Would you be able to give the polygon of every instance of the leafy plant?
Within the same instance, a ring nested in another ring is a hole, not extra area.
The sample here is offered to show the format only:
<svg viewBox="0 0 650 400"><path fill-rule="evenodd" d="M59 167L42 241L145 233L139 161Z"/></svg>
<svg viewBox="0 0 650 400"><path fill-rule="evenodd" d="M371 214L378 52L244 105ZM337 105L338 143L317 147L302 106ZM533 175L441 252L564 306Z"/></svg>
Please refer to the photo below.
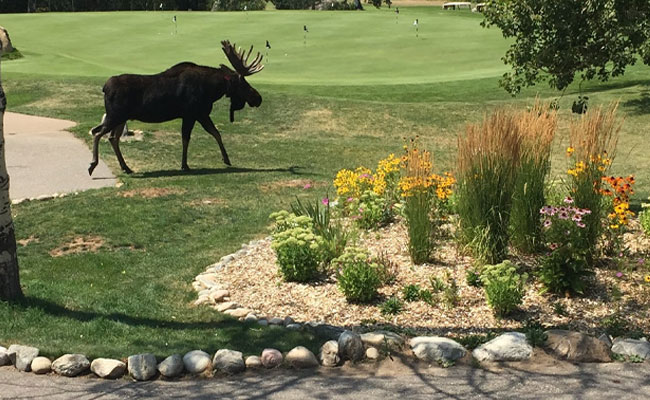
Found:
<svg viewBox="0 0 650 400"><path fill-rule="evenodd" d="M477 287L481 287L482 283L480 279L480 272L475 268L468 268L466 272L466 282L468 286Z"/></svg>
<svg viewBox="0 0 650 400"><path fill-rule="evenodd" d="M494 311L497 316L505 316L514 310L521 304L524 293L524 286L528 276L524 273L519 275L516 265L507 260L499 264L485 266L481 276L481 281L483 282L488 304Z"/></svg>
<svg viewBox="0 0 650 400"><path fill-rule="evenodd" d="M446 286L443 291L442 296L444 306L449 309L453 308L459 304L460 298L458 286L456 280L447 273L447 282Z"/></svg>
<svg viewBox="0 0 650 400"><path fill-rule="evenodd" d="M403 308L402 302L396 297L392 297L384 301L380 306L380 311L382 315L395 315L401 312Z"/></svg>
<svg viewBox="0 0 650 400"><path fill-rule="evenodd" d="M553 312L558 316L563 317L568 315L566 308L563 303L562 303L558 301L554 303L553 304Z"/></svg>
<svg viewBox="0 0 650 400"><path fill-rule="evenodd" d="M645 210L639 213L639 219L642 229L644 232L646 236L650 236L650 203L642 203L641 207ZM650 201L650 196L649 199Z"/></svg>
<svg viewBox="0 0 650 400"><path fill-rule="evenodd" d="M368 302L374 299L377 295L377 289L382 285L379 266L369 260L369 254L362 249L356 248L348 248L340 257L333 260L332 265L337 269L337 282L339 288L349 302Z"/></svg>
<svg viewBox="0 0 650 400"><path fill-rule="evenodd" d="M421 290L419 286L414 284L410 284L403 287L402 290L403 297L405 301L410 302L418 301L420 298L420 290Z"/></svg>
<svg viewBox="0 0 650 400"><path fill-rule="evenodd" d="M526 336L528 342L531 346L536 347L542 347L545 343L548 337L542 325L537 321L528 321L524 328L524 332Z"/></svg>
<svg viewBox="0 0 650 400"><path fill-rule="evenodd" d="M446 287L445 283L440 277L431 275L429 279L432 289L434 293L440 293L444 291Z"/></svg>
<svg viewBox="0 0 650 400"><path fill-rule="evenodd" d="M321 237L313 233L310 226L309 228L299 227L295 227L279 232L274 233L271 246L276 253L280 272L284 279L288 281L306 282L311 280L318 274L320 265L322 258L322 253L321 249L323 242Z"/></svg>
<svg viewBox="0 0 650 400"><path fill-rule="evenodd" d="M613 337L619 337L624 336L628 333L629 329L629 323L621 314L615 313L605 317L601 321L601 328L609 335Z"/></svg>
<svg viewBox="0 0 650 400"><path fill-rule="evenodd" d="M386 285L394 283L397 278L399 268L397 264L391 260L385 252L381 252L373 261L378 265L378 270L380 275L380 279L382 284Z"/></svg>
<svg viewBox="0 0 650 400"><path fill-rule="evenodd" d="M493 339L497 336L494 332L490 331L485 334L475 334L462 336L454 339L468 350L472 350L489 341Z"/></svg>
<svg viewBox="0 0 650 400"><path fill-rule="evenodd" d="M427 289L421 289L419 293L419 299L426 303L430 305L434 305L434 297L432 292Z"/></svg>

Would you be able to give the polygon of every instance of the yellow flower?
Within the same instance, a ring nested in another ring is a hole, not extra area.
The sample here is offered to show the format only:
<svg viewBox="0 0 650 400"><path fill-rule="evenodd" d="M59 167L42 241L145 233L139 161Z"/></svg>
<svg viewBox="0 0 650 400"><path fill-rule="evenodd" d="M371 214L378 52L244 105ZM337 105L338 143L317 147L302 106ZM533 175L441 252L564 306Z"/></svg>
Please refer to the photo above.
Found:
<svg viewBox="0 0 650 400"><path fill-rule="evenodd" d="M566 150L567 156L571 156L574 153L575 149L573 147L569 146Z"/></svg>
<svg viewBox="0 0 650 400"><path fill-rule="evenodd" d="M646 275L644 278L645 282L650 283L650 275Z"/></svg>

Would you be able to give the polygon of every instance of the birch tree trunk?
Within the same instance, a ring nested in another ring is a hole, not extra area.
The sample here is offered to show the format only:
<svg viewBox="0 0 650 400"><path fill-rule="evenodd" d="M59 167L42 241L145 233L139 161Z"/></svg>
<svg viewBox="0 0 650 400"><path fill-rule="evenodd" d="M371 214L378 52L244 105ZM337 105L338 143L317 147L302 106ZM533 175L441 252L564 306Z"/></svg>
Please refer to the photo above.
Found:
<svg viewBox="0 0 650 400"><path fill-rule="evenodd" d="M0 300L14 300L22 297L22 293L20 285L14 226L11 213L11 203L9 195L9 178L6 167L5 154L4 127L3 128L4 114L6 107L6 98L2 85L0 76ZM13 49L8 33L4 28L0 27L0 54L12 51Z"/></svg>

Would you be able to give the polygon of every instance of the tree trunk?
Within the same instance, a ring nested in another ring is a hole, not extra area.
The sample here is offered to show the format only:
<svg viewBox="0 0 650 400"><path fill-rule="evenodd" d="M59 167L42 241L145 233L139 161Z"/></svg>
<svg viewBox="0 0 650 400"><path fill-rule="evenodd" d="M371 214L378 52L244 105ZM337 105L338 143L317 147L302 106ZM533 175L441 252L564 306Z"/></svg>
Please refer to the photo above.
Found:
<svg viewBox="0 0 650 400"><path fill-rule="evenodd" d="M0 79L0 300L14 300L22 297L22 293L20 285L14 226L11 213L11 203L9 195L9 178L6 167L5 156L4 125L3 127L4 114L6 107L6 98ZM0 54L13 50L9 36L4 28L0 27Z"/></svg>

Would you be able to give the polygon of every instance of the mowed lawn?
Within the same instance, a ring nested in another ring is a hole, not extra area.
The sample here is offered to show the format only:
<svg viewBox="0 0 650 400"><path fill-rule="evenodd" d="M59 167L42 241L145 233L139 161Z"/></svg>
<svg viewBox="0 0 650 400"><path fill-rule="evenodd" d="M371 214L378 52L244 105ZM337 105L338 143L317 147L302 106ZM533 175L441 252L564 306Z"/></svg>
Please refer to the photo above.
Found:
<svg viewBox="0 0 650 400"><path fill-rule="evenodd" d="M126 72L155 73L183 60L212 65L226 62L218 42L224 38L266 53L265 40L272 44L266 69L249 79L265 99L260 109L238 111L234 125L227 122L228 99L218 102L212 116L221 131L234 167L224 167L215 140L196 126L190 146L189 163L194 172L180 172L180 121L156 125L133 122L129 128L145 130L145 141L122 144L125 159L136 173L131 176L119 174L123 187L90 191L66 198L13 206L18 239L33 239L18 251L26 300L18 304L0 303L0 344L23 343L39 346L46 355L80 351L90 356L122 357L149 350L160 356L201 348L208 351L230 346L251 355L270 345L285 351L300 343L316 351L323 339L307 334L241 323L205 308L190 306L196 295L190 285L194 276L247 241L267 235L268 213L287 206L296 195L315 199L333 191L330 183L338 169L365 165L371 167L390 152L400 153L404 138L419 136L434 153L437 170L453 170L457 136L465 123L479 120L486 111L502 106L523 107L534 102L536 94L547 100L559 95L541 85L514 99L498 87L498 77L507 70L500 60L508 45L498 30L480 28L481 15L416 7L402 9L399 18L389 9L360 12L312 12L178 13L178 35L173 35L172 13L153 12L3 15L1 22L26 58L2 63L3 81L11 111L71 119L80 123L74 132L89 143L88 129L97 123L103 111L101 87L109 76ZM650 162L646 152L650 122L650 68L636 65L623 77L604 84L583 84L593 106L619 100L625 118L615 172L639 177L635 205L649 195ZM571 115L568 109L577 95L577 87L570 88L560 100L563 115L554 168L559 177L566 167L562 147ZM100 250L54 257L51 253L78 237L104 241ZM119 168L107 142L102 142L100 155L118 174ZM315 182L315 189L302 190L305 181ZM418 39L412 22L416 17L420 23ZM309 29L306 43L302 26Z"/></svg>

